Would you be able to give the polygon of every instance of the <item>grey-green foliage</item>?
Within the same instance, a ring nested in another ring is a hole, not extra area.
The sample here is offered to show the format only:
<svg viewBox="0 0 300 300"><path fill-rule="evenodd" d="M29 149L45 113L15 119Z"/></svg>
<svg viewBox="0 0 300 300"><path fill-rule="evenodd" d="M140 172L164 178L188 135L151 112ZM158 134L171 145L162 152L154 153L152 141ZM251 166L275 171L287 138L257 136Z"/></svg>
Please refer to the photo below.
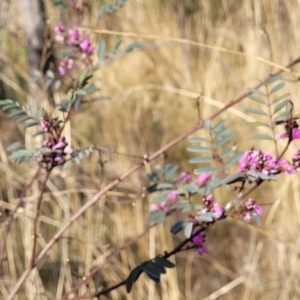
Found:
<svg viewBox="0 0 300 300"><path fill-rule="evenodd" d="M284 122L292 112L293 106L292 101L288 98L290 94L288 93L280 94L275 97L274 94L279 92L285 85L285 83L279 81L282 79L282 75L277 75L272 77L265 85L266 92L264 92L259 89L253 88L249 88L248 91L252 93L247 97L255 102L259 104L260 108L256 108L250 107L246 109L246 112L256 115L259 121L249 123L253 126L258 127L265 127L270 129L270 132L274 130L274 126L275 126ZM261 140L273 140L273 137L267 133L261 134L255 134L254 138Z"/></svg>
<svg viewBox="0 0 300 300"><path fill-rule="evenodd" d="M38 125L38 123L36 119L28 114L19 102L11 100L12 99L3 99L5 100L0 100L0 109L5 113L7 113L10 118L15 118L16 123L20 123L23 124L24 129L28 128L32 126Z"/></svg>
<svg viewBox="0 0 300 300"><path fill-rule="evenodd" d="M190 143L195 144L201 144L197 146L191 146L186 149L190 152L201 154L200 156L194 157L189 160L190 163L205 164L205 166L196 169L195 172L196 174L207 173L216 173L218 170L217 165L211 165L217 158L222 159L226 168L229 167L237 161L242 154L241 152L236 153L232 146L232 141L235 134L231 132L231 128L229 126L225 126L226 122L225 120L220 120L216 125L212 126L210 122L207 120L204 125L205 128L209 133L210 138L196 137L189 139ZM203 156L202 153L206 153Z"/></svg>

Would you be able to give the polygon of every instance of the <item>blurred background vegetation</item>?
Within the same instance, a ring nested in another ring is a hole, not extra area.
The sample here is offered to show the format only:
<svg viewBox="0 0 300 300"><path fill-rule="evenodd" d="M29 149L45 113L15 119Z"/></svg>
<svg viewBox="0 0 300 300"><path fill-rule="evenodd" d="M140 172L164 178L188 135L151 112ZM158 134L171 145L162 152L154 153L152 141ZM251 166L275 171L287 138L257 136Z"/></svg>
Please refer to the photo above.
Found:
<svg viewBox="0 0 300 300"><path fill-rule="evenodd" d="M131 0L120 10L97 21L95 17L101 5L110 1L88 0L89 14L82 21L95 43L104 38L108 48L113 46L117 39L122 39L122 47L138 40L145 42L145 47L107 62L94 76L94 83L101 89L101 96L109 96L111 100L84 104L71 123L72 145L75 149L92 145L103 146L116 151L142 156L152 153L216 110L222 105L261 81L272 72L299 56L300 0ZM254 195L259 203L264 204L265 213L262 227L230 219L220 222L209 231L207 239L209 254L200 258L196 252L178 254L173 260L177 266L162 277L161 284L156 285L143 275L137 282L131 294L127 294L124 287L112 292L107 299L300 299L299 253L300 239L299 233L300 223L299 175L281 176L277 183L266 183ZM95 266L101 263L109 254L146 228L151 196L144 197L146 171L142 170L110 192L80 218L47 255L32 278L15 299L58 299ZM40 250L63 223L98 190L140 160L129 156L93 153L79 166L73 165L64 171L55 170L48 184L41 217L39 244ZM24 31L23 13L17 0L1 0L0 5L0 99L11 98L26 106L30 91L27 54L28 40ZM91 283L79 289L81 295L96 288L110 286L125 278L131 270L142 261L171 248L183 237L172 237L168 231L173 220L169 218L164 226L157 227L139 241L123 251L120 256L104 266ZM15 141L24 142L25 131L0 112L0 218L2 231L23 187L29 179L34 165L13 165L8 163L6 148ZM5 299L26 266L26 250L30 235L24 230L32 221L33 215L21 209L8 237L6 255L0 274L0 298ZM237 111L226 112L223 116L236 131L236 142L240 152L254 145L261 149L272 148L269 144L252 140L253 130L246 122L252 117L241 114L251 103L246 99L236 107ZM168 162L178 163L184 171L193 171L187 160L190 154L186 152L187 140L169 151L167 157L148 165L149 169ZM47 26L50 32L59 20L73 20L69 12L59 12L53 5L55 1L44 0ZM299 111L298 97L300 90L296 75L300 67L295 66L292 73L284 73L285 88L295 103L295 111ZM216 198L224 204L228 201L222 191L217 191ZM36 200L35 194L28 194L26 200L28 205ZM299 148L299 142L294 142L291 151ZM64 97L62 89L55 97ZM176 38L194 42L179 42ZM204 96L198 105L198 95ZM44 99L34 99L43 103Z"/></svg>

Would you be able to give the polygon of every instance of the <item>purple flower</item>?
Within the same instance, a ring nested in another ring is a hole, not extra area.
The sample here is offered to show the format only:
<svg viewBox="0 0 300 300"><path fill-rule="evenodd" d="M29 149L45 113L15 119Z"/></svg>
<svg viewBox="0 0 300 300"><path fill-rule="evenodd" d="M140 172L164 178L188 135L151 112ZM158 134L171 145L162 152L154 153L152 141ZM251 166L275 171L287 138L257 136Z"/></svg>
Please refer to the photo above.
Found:
<svg viewBox="0 0 300 300"><path fill-rule="evenodd" d="M294 174L295 172L295 168L293 166L289 165L285 168L284 167L284 171L289 174Z"/></svg>
<svg viewBox="0 0 300 300"><path fill-rule="evenodd" d="M178 183L185 183L189 182L192 178L192 174L188 172L182 172L177 180Z"/></svg>
<svg viewBox="0 0 300 300"><path fill-rule="evenodd" d="M68 144L65 139L66 138L61 138L58 142L57 144L52 147L52 150L55 150L64 149Z"/></svg>
<svg viewBox="0 0 300 300"><path fill-rule="evenodd" d="M160 205L156 204L151 204L151 211L156 211L160 210Z"/></svg>
<svg viewBox="0 0 300 300"><path fill-rule="evenodd" d="M300 130L297 128L293 128L292 133L292 138L295 139L300 139Z"/></svg>
<svg viewBox="0 0 300 300"><path fill-rule="evenodd" d="M254 204L253 206L253 210L258 214L256 215L260 215L259 216L263 214L263 209L258 204Z"/></svg>
<svg viewBox="0 0 300 300"><path fill-rule="evenodd" d="M200 247L196 249L198 250L197 251L200 256L201 256L206 253L208 253L207 248L205 247Z"/></svg>
<svg viewBox="0 0 300 300"><path fill-rule="evenodd" d="M192 241L195 246L201 246L205 241L205 236L200 233L198 234L192 238Z"/></svg>
<svg viewBox="0 0 300 300"><path fill-rule="evenodd" d="M64 38L65 29L63 25L61 24L63 23L58 23L55 27L54 29L55 33L55 37L56 41L61 42L59 43L64 43L65 37Z"/></svg>
<svg viewBox="0 0 300 300"><path fill-rule="evenodd" d="M200 186L204 186L207 182L212 176L212 174L206 173L202 173L204 174L200 174L196 181L196 185L197 184Z"/></svg>
<svg viewBox="0 0 300 300"><path fill-rule="evenodd" d="M60 62L60 64L58 68L59 74L63 76L64 75L66 74L67 69L72 69L73 65L73 59L66 56L66 57L63 58Z"/></svg>
<svg viewBox="0 0 300 300"><path fill-rule="evenodd" d="M213 207L212 207L211 211L215 213L216 217L219 218L222 216L223 216L223 215L225 211L223 207L218 203L214 203Z"/></svg>
<svg viewBox="0 0 300 300"><path fill-rule="evenodd" d="M73 26L73 29L69 29L69 43L72 45L78 45L81 39L82 35L82 31L80 30L75 26Z"/></svg>
<svg viewBox="0 0 300 300"><path fill-rule="evenodd" d="M79 46L82 52L91 54L94 53L94 49L91 46L91 42L89 38L84 38L80 43L80 45Z"/></svg>
<svg viewBox="0 0 300 300"><path fill-rule="evenodd" d="M178 196L176 192L172 191L168 193L167 196L173 203L176 203L178 200Z"/></svg>
<svg viewBox="0 0 300 300"><path fill-rule="evenodd" d="M61 163L65 160L60 156L58 156L54 158L54 161L59 164L60 163Z"/></svg>
<svg viewBox="0 0 300 300"><path fill-rule="evenodd" d="M245 204L241 206L241 212L243 216L243 220L246 222L250 221L253 215L257 215L260 216L263 214L263 210L260 205L256 204L255 200L251 198L249 198Z"/></svg>

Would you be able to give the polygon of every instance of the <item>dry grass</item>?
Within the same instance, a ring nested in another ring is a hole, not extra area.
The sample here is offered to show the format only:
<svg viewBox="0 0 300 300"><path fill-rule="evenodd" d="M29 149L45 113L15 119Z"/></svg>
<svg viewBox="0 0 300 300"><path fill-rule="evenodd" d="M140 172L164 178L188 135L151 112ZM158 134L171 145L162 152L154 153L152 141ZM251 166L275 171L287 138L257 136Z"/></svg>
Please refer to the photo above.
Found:
<svg viewBox="0 0 300 300"><path fill-rule="evenodd" d="M95 76L95 83L102 88L102 95L109 95L113 100L87 106L72 121L73 147L97 144L122 152L140 155L150 154L195 124L198 119L196 104L198 94L205 96L200 112L202 118L207 117L220 106L298 56L300 2L295 0L261 1L243 0L186 1L186 5L195 9L186 19L185 37L190 42L183 42L173 1L131 0L121 11L97 24L92 20L85 20L95 41L105 37L110 45L121 36L123 46L135 40L144 40L149 46L143 51L137 51L120 58L100 70ZM275 195L280 199L273 204L265 206L265 222L261 228L234 220L223 221L210 230L208 237L209 255L200 258L193 252L178 254L174 260L178 266L163 277L160 285L155 285L144 276L139 279L131 294L127 295L124 287L112 292L109 299L296 299L300 298L298 265L300 217L299 192L299 175L281 177L278 183L267 184L254 195L263 203L272 203ZM102 263L114 250L145 230L151 197L141 197L146 172L141 171L102 198L95 206L84 214L52 249L40 265L31 286L37 299L57 299L95 266ZM99 189L139 160L117 155L99 157L96 153L84 160L80 169L74 166L63 172L57 171L49 181L42 212L39 243L40 250L61 225ZM169 230L172 220L167 220L166 225L156 228L104 267L91 284L80 289L81 294L100 286L109 286L125 278L130 270L142 261L175 245L180 239L171 237ZM23 35L16 28L22 24L13 18L1 32L0 73L3 89L0 93L24 102L26 71L23 49L20 45L9 51ZM6 212L13 209L20 188L28 181L28 169L23 166L17 168L8 163L4 148L22 134L1 114L0 174L1 190L1 231L5 224ZM22 238L25 229L34 217L21 209L12 229L7 244L7 255L0 273L0 293L4 300L25 267L24 260L27 240ZM251 102L247 100L222 116L237 130L239 149L245 149L254 143L251 130L245 123L252 117L242 113ZM191 170L187 162L186 141L170 151L167 161L180 163L183 168ZM298 112L299 83L288 81L286 90L290 91ZM49 22L53 25L57 19L48 0ZM295 79L294 74L286 73L283 77L288 80ZM35 195L28 195L27 204L35 202ZM18 299L26 299L24 288L19 294ZM100 158L108 161L102 169L99 163ZM217 191L218 198L222 198L223 191ZM9 7L11 16L16 8ZM297 66L292 73L300 74ZM299 145L295 141L294 150ZM3 10L5 1L0 6Z"/></svg>

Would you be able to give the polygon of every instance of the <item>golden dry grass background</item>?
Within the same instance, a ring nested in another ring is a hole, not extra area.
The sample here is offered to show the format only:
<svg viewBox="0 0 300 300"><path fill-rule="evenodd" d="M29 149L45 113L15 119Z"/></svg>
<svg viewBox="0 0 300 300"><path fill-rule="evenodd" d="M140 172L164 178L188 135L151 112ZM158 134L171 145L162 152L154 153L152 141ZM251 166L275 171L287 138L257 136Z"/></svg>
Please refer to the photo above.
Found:
<svg viewBox="0 0 300 300"><path fill-rule="evenodd" d="M85 106L72 121L72 143L75 148L95 144L108 147L117 151L139 155L150 154L195 124L198 119L196 104L197 94L205 96L200 108L200 116L205 119L220 106L240 94L289 62L299 56L300 0L270 0L221 0L185 1L186 17L185 42L179 40L183 33L179 25L175 1L131 0L120 11L97 22L92 17L83 21L95 42L105 39L110 46L120 37L124 46L137 40L145 41L146 50L134 52L113 61L94 75L95 84L101 87L101 94L110 96L112 100ZM299 175L280 177L277 183L266 183L254 194L259 203L266 203L262 227L229 219L219 223L209 231L207 239L209 254L200 258L195 252L177 254L173 260L178 266L162 277L161 284L156 285L143 275L137 282L131 294L127 294L124 287L112 292L109 299L282 299L300 299L299 248L300 211L299 196ZM145 229L151 197L141 198L145 175L144 170L124 182L115 190L110 192L82 216L52 249L40 265L31 286L37 299L57 299L95 266L103 262L108 255ZM98 190L139 160L117 155L101 157L108 162L101 169L98 156L95 152L88 158L84 158L80 168L74 166L64 172L56 171L49 182L41 219L39 245L41 249L63 223ZM4 83L1 93L25 103L27 74L22 25L16 1L2 2L0 7L8 20L1 29L0 80ZM105 266L90 285L79 290L83 294L102 284L109 286L125 278L131 269L144 260L171 248L179 241L181 237L172 237L168 231L174 220L167 220L165 225L154 229L141 240L122 252L120 256ZM6 145L22 138L25 134L1 113L0 181L1 185L1 231L5 223L5 209L11 210L18 196L16 191L28 181L30 172L26 166L15 166L7 162ZM33 218L21 211L14 223L7 244L7 258L0 273L0 298L5 299L26 266L24 261L27 237L22 231ZM253 130L245 122L256 117L242 114L251 102L246 100L223 116L236 131L239 151L253 145L264 149L273 146L252 140ZM299 66L283 75L286 85L285 90L290 93L298 112L299 83L295 80L300 72ZM184 150L188 144L186 140L169 152L167 162L178 162L183 169L192 171L192 166L187 163L188 153ZM50 1L46 1L50 27L59 19ZM226 204L226 190L216 191L216 197ZM90 1L94 15L99 6L99 1ZM18 299L26 299L26 288L18 294ZM34 201L36 195L28 195L27 202ZM295 150L300 146L297 141L291 146ZM275 195L279 199L273 205Z"/></svg>

